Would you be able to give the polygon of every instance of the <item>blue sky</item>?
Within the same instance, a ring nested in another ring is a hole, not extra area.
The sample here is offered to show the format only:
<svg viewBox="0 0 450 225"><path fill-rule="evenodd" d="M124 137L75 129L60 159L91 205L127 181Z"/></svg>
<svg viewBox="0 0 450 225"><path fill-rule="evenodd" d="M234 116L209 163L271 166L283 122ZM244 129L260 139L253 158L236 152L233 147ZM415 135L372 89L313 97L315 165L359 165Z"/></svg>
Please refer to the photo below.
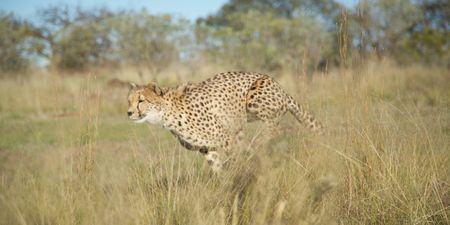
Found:
<svg viewBox="0 0 450 225"><path fill-rule="evenodd" d="M32 19L35 15L36 9L42 8L51 5L57 5L62 3L70 5L79 5L85 8L89 8L99 6L105 6L111 9L140 9L144 8L148 9L150 13L169 13L188 18L194 20L199 17L202 17L217 11L227 0L158 0L96 0L17 0L0 0L0 9L13 12L20 17ZM358 0L338 0L336 1L341 2L348 6L353 4Z"/></svg>

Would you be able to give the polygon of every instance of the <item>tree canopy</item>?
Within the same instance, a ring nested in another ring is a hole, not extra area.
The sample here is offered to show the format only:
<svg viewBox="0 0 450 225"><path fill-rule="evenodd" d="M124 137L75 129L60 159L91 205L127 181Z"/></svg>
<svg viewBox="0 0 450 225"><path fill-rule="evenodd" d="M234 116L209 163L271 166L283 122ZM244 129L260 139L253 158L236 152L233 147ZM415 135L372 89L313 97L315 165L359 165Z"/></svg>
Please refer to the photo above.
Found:
<svg viewBox="0 0 450 225"><path fill-rule="evenodd" d="M115 11L105 8L86 9L65 5L51 6L37 11L38 20L32 21L19 18L11 13L0 11L0 71L22 70L45 61L50 67L62 70L80 70L91 67L117 66L130 65L146 67L155 72L161 71L175 62L183 62L195 56L204 60L228 65L234 68L271 71L282 70L314 69L326 60L335 66L346 65L373 56L394 58L400 63L418 62L447 64L449 59L449 40L450 2L443 0L362 0L351 9L330 0L229 0L217 12L192 22L172 15L151 15L145 9L138 11Z"/></svg>

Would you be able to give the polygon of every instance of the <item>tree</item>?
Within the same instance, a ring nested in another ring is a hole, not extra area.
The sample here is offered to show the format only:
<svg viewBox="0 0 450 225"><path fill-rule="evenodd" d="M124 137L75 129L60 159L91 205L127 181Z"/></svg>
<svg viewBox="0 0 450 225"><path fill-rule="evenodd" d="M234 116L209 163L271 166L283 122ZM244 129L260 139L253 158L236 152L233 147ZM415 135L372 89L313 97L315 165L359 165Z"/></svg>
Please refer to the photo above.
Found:
<svg viewBox="0 0 450 225"><path fill-rule="evenodd" d="M228 3L224 4L218 12L205 18L200 18L197 22L204 22L209 26L230 26L227 15L235 13L246 13L249 11L270 12L276 17L288 19L296 17L320 17L330 23L326 25L332 26L335 18L339 13L340 5L332 0L230 0Z"/></svg>
<svg viewBox="0 0 450 225"><path fill-rule="evenodd" d="M260 70L271 71L283 69L298 69L299 65L311 67L320 61L321 55L328 51L330 47L330 36L320 19L313 16L304 16L296 13L297 8L289 6L296 1L230 1L215 15L197 21L196 38L201 50L210 59L227 63L238 69L252 69L256 68ZM280 5L279 7L271 8L275 5ZM308 63L304 64L306 58Z"/></svg>
<svg viewBox="0 0 450 225"><path fill-rule="evenodd" d="M156 73L167 67L173 62L178 60L181 52L181 48L188 43L182 42L189 39L188 30L188 20L176 19L170 15L160 15L156 16L147 14L149 13L145 10L138 12L130 11L117 14L114 18L113 26L114 28L114 36L117 46L117 55L124 61L122 63L145 67Z"/></svg>
<svg viewBox="0 0 450 225"><path fill-rule="evenodd" d="M450 11L450 5L449 1L437 0L411 1L412 0L386 0L374 1L367 0L359 2L352 18L354 22L352 33L357 34L355 39L353 40L363 57L368 53L375 52L378 54L391 55L400 62L405 63L412 60L417 61L429 62L439 60L442 56L448 52L449 40L448 24Z"/></svg>
<svg viewBox="0 0 450 225"><path fill-rule="evenodd" d="M60 69L79 70L91 65L104 65L110 62L108 56L112 46L110 38L111 26L108 22L113 15L109 10L103 8L91 10L84 10L78 7L73 10L66 5L50 7L44 9L39 12L40 16L43 21L43 25L40 28L39 36L46 41L48 47L48 51L46 55L49 59L52 65Z"/></svg>
<svg viewBox="0 0 450 225"><path fill-rule="evenodd" d="M78 7L74 10L65 5L46 8L40 11L43 24L40 28L40 37L46 41L49 50L47 56L53 66L62 69L78 70L91 66L131 65L147 67L154 72L158 72L179 58L181 40L187 39L186 31L188 24L187 20L177 19L169 15L160 15L156 16L150 15L145 9L139 12L133 11L123 11L113 12L104 8L85 10Z"/></svg>
<svg viewBox="0 0 450 225"><path fill-rule="evenodd" d="M38 44L33 34L35 28L28 22L17 18L11 13L0 12L0 71L7 72L22 70L24 70L31 65L30 58L41 51L43 47Z"/></svg>
<svg viewBox="0 0 450 225"><path fill-rule="evenodd" d="M404 51L404 57L412 58L416 61L422 61L428 63L443 63L448 65L448 61L450 58L449 48L450 44L450 31L449 27L450 15L450 2L442 0L424 0L417 3L422 13L421 19L411 26L408 30L408 38L403 41L401 46Z"/></svg>

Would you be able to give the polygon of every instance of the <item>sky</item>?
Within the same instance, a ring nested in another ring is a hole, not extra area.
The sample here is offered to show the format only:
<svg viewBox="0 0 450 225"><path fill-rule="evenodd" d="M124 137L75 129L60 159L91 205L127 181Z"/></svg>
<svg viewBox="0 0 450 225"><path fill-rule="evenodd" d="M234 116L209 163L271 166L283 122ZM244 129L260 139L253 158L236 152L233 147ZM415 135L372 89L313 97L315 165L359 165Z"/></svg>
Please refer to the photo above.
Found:
<svg viewBox="0 0 450 225"><path fill-rule="evenodd" d="M154 14L168 13L194 20L199 17L203 17L218 11L222 5L229 0L149 0L72 0L0 0L0 9L9 12L13 12L20 17L33 20L36 15L36 9L38 9L53 5L54 6L59 4L78 5L84 8L100 7L105 6L112 10L121 9L132 9L137 10L145 8L151 13ZM336 0L348 6L353 5L358 0Z"/></svg>

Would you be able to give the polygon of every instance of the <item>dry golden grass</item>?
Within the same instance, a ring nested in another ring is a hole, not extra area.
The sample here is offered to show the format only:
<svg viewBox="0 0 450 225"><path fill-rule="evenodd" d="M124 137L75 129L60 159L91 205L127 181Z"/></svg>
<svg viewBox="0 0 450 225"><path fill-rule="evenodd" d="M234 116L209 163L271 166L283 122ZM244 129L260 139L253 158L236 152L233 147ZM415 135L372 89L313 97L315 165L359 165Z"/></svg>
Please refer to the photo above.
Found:
<svg viewBox="0 0 450 225"><path fill-rule="evenodd" d="M296 125L290 115L283 120L284 134L270 142L267 147L250 142L258 132L259 124L249 125L244 148L251 148L254 157L239 160L219 177L212 176L207 165L199 154L182 149L170 134L158 127L132 124L126 117L125 89L107 87L107 80L112 77L140 82L141 78L133 71L117 71L112 75L105 72L95 72L78 76L64 76L54 73L33 74L27 78L1 79L0 87L0 224L193 224L430 224L450 224L450 79L449 70L416 66L403 68L381 63L354 70L336 71L324 76L318 75L309 81L288 74L278 75L277 80L302 103L309 103L310 107L327 126L326 135L317 136ZM170 84L182 79L201 80L204 76L193 76L193 70L170 71L153 79ZM218 71L196 73L208 76Z"/></svg>

